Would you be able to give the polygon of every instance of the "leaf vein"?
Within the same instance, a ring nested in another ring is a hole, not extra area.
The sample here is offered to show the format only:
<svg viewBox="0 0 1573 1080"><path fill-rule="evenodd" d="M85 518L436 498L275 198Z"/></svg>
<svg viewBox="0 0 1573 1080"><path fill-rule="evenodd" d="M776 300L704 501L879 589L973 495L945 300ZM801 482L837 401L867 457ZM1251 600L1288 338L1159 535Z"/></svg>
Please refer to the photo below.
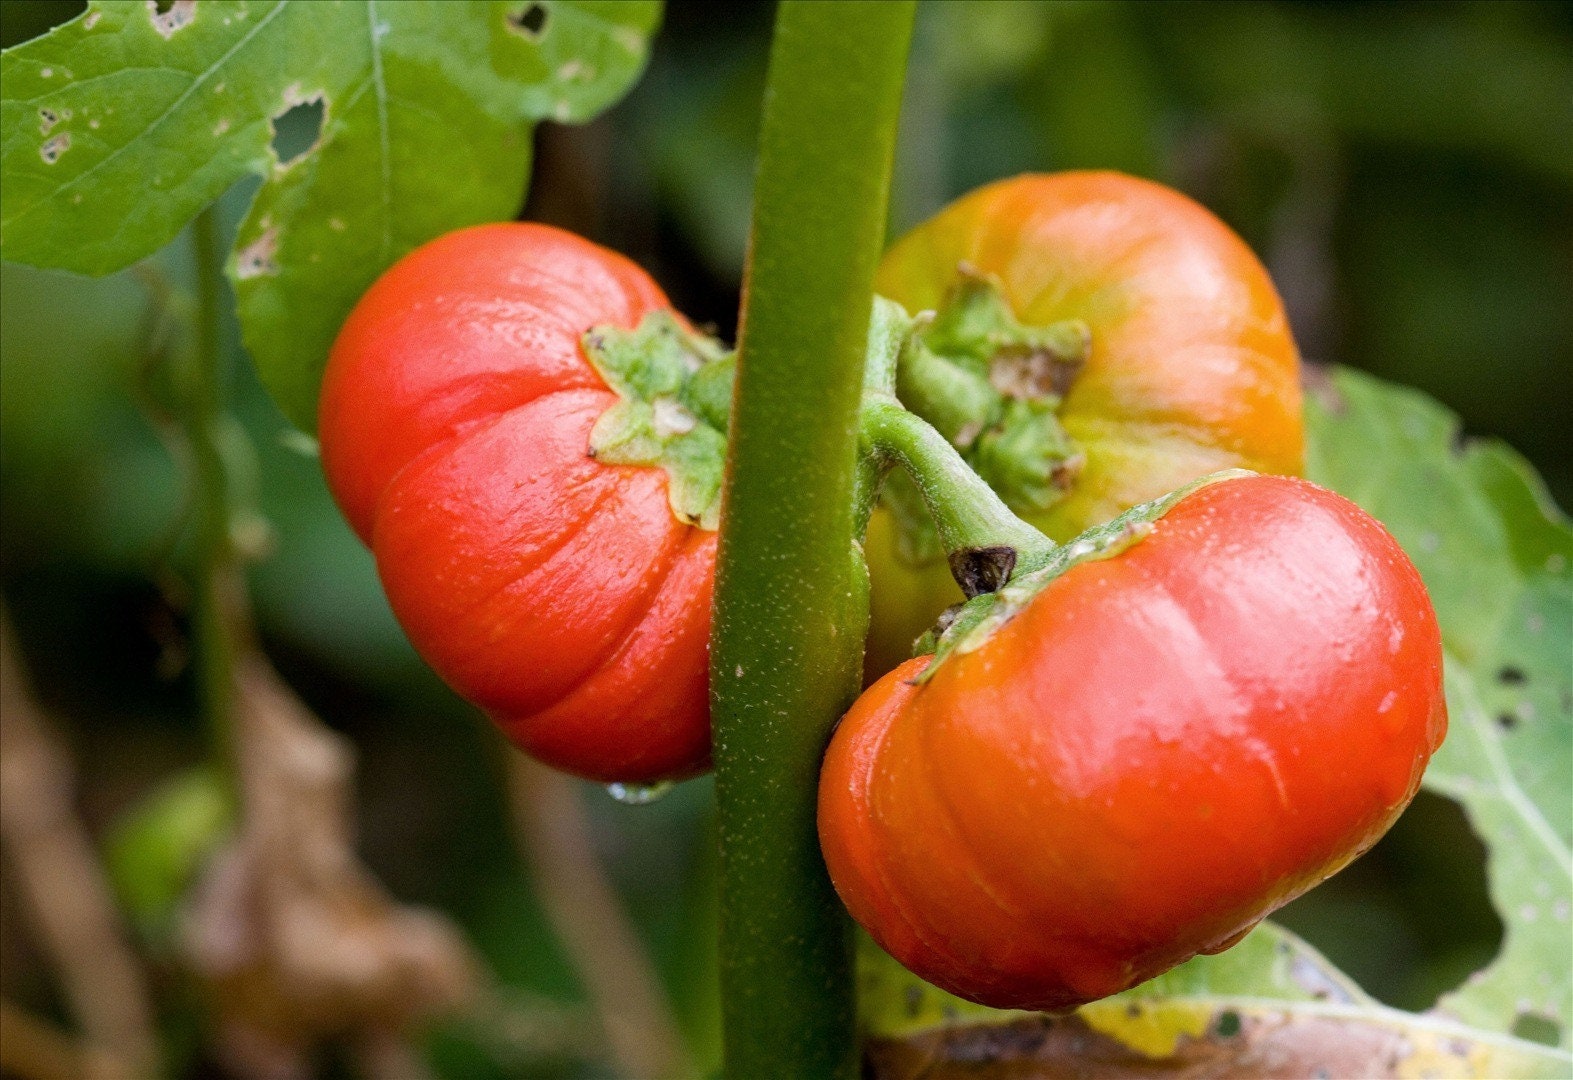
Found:
<svg viewBox="0 0 1573 1080"><path fill-rule="evenodd" d="M1484 708L1471 692L1470 706L1466 711L1470 725L1479 742L1501 795L1523 820L1531 832L1542 844L1564 872L1573 879L1573 856L1535 803L1525 794L1502 752L1499 736L1492 730Z"/></svg>
<svg viewBox="0 0 1573 1080"><path fill-rule="evenodd" d="M380 167L380 188L382 208L382 224L379 254L381 262L386 262L392 247L392 169L388 112L388 94L384 75L377 14L377 0L367 0L368 28L372 69L372 84L376 93L378 120Z"/></svg>

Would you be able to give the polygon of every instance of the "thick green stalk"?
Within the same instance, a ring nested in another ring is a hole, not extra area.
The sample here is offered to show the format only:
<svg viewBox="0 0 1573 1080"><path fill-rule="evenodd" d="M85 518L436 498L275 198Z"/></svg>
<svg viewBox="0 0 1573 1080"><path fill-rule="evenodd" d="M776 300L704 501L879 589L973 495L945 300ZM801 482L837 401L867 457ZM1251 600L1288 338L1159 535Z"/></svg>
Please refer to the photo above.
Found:
<svg viewBox="0 0 1573 1080"><path fill-rule="evenodd" d="M866 578L854 540L854 485L863 361L871 310L873 272L882 246L900 91L914 8L913 2L831 3L784 0L779 10L766 91L717 574L712 661L712 693L722 884L721 967L726 1075L736 1080L770 1077L854 1077L857 1071L849 925L824 870L815 823L818 767L831 727L857 693L867 610Z"/></svg>

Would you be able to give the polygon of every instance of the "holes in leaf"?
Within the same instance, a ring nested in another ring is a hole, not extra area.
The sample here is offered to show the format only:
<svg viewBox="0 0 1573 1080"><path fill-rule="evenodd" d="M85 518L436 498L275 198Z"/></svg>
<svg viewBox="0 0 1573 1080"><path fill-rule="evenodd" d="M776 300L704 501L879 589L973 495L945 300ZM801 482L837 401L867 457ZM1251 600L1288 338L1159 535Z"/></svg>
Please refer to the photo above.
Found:
<svg viewBox="0 0 1573 1080"><path fill-rule="evenodd" d="M278 228L269 227L253 242L235 252L235 277L240 280L246 280L257 277L277 274L279 269L275 258L278 246Z"/></svg>
<svg viewBox="0 0 1573 1080"><path fill-rule="evenodd" d="M543 3L533 2L525 5L518 11L509 14L507 18L509 25L526 37L532 40L539 40L545 33L549 19L549 11Z"/></svg>
<svg viewBox="0 0 1573 1080"><path fill-rule="evenodd" d="M1516 1037L1550 1046L1559 1046L1561 1034L1560 1025L1553 1019L1538 1013L1524 1011L1516 1016L1511 1032Z"/></svg>
<svg viewBox="0 0 1573 1080"><path fill-rule="evenodd" d="M40 146L39 155L46 164L54 164L59 158L71 146L71 137L69 133L62 133L49 139Z"/></svg>
<svg viewBox="0 0 1573 1080"><path fill-rule="evenodd" d="M147 0L147 8L152 25L156 32L166 39L193 21L196 15L196 0Z"/></svg>
<svg viewBox="0 0 1573 1080"><path fill-rule="evenodd" d="M320 94L294 104L272 120L273 138L271 144L281 166L288 166L313 149L320 137L325 111L323 96Z"/></svg>
<svg viewBox="0 0 1573 1080"><path fill-rule="evenodd" d="M1439 996L1460 986L1470 975L1486 966L1501 949L1504 925L1488 894L1485 848L1458 803L1423 789L1390 832L1365 855L1322 885L1281 909L1273 919L1306 939L1340 969L1383 1003L1418 1012L1434 1006Z"/></svg>

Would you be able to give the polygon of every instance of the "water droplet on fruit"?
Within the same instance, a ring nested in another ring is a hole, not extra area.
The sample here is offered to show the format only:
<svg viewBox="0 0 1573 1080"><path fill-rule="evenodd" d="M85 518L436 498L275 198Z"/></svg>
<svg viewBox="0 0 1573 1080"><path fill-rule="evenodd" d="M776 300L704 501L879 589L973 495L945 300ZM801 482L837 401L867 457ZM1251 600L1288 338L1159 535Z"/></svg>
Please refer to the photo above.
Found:
<svg viewBox="0 0 1573 1080"><path fill-rule="evenodd" d="M654 784L616 783L608 785L606 790L613 799L626 805L639 806L651 804L666 795L676 785L671 781L662 781Z"/></svg>

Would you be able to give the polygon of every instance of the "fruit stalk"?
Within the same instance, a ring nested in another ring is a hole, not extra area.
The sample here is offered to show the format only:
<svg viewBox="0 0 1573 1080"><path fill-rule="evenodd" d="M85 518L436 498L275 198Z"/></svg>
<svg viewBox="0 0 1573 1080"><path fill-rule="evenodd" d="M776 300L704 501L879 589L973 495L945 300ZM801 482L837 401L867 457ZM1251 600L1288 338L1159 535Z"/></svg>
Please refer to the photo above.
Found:
<svg viewBox="0 0 1573 1080"><path fill-rule="evenodd" d="M1056 546L1042 533L1016 516L967 464L953 446L933 426L897 403L871 397L863 406L863 437L878 459L899 464L914 480L932 517L956 581L967 597L993 591L1007 580L1015 569L1039 565Z"/></svg>

